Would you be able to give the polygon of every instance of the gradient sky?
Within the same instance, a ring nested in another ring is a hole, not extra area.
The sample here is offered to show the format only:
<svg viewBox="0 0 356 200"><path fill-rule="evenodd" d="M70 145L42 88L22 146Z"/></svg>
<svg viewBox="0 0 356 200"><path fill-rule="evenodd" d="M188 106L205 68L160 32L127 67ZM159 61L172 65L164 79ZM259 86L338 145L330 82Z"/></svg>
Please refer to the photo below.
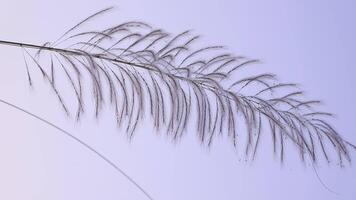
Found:
<svg viewBox="0 0 356 200"><path fill-rule="evenodd" d="M94 22L94 27L116 24L130 20L141 20L172 33L178 33L191 28L203 36L203 44L225 44L235 54L261 59L263 63L260 70L275 73L284 81L300 83L309 97L323 100L323 109L337 114L333 124L346 140L356 143L356 99L355 80L356 52L355 1L351 0L308 0L289 1L275 0L266 1L248 0L183 0L177 1L145 0L105 0L49 1L41 0L11 1L1 0L0 15L0 39L42 44L55 39L73 25L94 12L109 6L117 6L115 12ZM144 128L139 129L133 141L129 142L115 127L109 113L102 113L100 121L88 116L78 124L64 116L55 97L41 80L36 80L34 90L28 87L21 51L15 48L0 46L1 63L0 84L1 98L17 104L55 123L76 135L110 158L143 186L157 200L202 199L206 200L225 199L266 199L281 200L320 199L329 200L334 199L351 200L356 198L356 167L348 164L342 170L334 163L327 165L321 162L317 170L322 184L311 166L302 164L293 148L288 148L288 160L282 166L273 155L268 134L261 136L267 145L260 149L256 160L252 163L242 161L225 137L217 141L210 150L201 147L192 131L179 144L172 144L164 137ZM8 107L0 105L2 127L0 145L0 199L87 199L119 199L140 200L146 199L135 187L96 156L51 128ZM328 191L323 184L335 192ZM356 160L355 151L351 157Z"/></svg>

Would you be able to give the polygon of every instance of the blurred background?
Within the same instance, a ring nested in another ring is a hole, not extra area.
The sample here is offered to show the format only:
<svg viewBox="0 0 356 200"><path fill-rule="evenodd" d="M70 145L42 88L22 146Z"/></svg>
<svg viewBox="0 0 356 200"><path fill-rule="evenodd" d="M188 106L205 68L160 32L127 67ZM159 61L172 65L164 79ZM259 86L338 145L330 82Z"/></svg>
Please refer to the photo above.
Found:
<svg viewBox="0 0 356 200"><path fill-rule="evenodd" d="M226 45L234 54L260 59L263 63L258 66L259 70L277 74L282 81L300 83L308 98L324 100L323 109L336 114L333 124L344 138L356 144L355 66L356 40L355 14L356 2L351 0L309 1L305 0L293 1L272 0L268 1L248 0L183 0L177 1L149 0L107 0L47 1L43 0L11 1L1 0L0 15L0 40L8 40L39 44L57 39L66 30L91 14L106 7L115 6L115 11L94 21L92 26L105 27L131 20L140 20L171 33L179 33L188 29L203 36L202 45ZM234 149L226 138L218 139L210 149L202 148L192 130L177 144L170 143L169 139L143 124L132 141L128 141L122 130L117 130L109 110L104 111L98 120L89 115L78 123L66 117L49 87L39 77L34 80L34 88L29 88L21 50L13 47L0 46L0 98L16 104L41 116L74 134L114 161L157 200L203 199L207 200L220 199L299 199L336 199L351 200L356 198L356 168L352 164L340 169L335 162L330 164L320 163L316 171L308 164L302 164L294 148L288 148L286 162L282 164L273 156L270 136L266 134L261 136L264 143L254 162L246 162ZM54 129L9 107L0 104L1 129L0 150L0 199L93 199L128 199L136 200L147 199L130 182L93 154ZM354 151L351 158L356 159ZM333 191L329 191L323 184Z"/></svg>

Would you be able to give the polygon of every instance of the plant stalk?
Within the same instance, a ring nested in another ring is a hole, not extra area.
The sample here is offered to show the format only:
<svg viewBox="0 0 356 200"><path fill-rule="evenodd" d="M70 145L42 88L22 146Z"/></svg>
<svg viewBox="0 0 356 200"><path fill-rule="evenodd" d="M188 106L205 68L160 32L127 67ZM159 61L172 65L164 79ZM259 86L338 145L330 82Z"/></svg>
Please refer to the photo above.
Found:
<svg viewBox="0 0 356 200"><path fill-rule="evenodd" d="M41 50L52 51L60 53L70 54L82 56L87 56L85 53L77 51L58 48L53 47L43 46L27 43L18 42L10 41L0 40L0 45L12 46L17 47L27 48ZM125 64L141 68L149 70L156 70L142 65L138 64L122 60L114 58L110 58L108 57L96 54L91 54L91 56L95 58L107 60L123 64Z"/></svg>

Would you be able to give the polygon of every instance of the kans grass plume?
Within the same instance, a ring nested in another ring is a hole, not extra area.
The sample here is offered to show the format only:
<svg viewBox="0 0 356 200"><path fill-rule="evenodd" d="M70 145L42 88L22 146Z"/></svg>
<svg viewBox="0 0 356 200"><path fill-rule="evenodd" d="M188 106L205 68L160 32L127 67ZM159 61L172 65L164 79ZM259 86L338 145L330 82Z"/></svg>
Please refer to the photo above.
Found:
<svg viewBox="0 0 356 200"><path fill-rule="evenodd" d="M164 131L175 141L180 139L186 131L189 119L196 122L196 133L201 143L209 147L218 135L225 134L230 138L232 144L236 147L243 142L238 142L238 134L246 136L247 140L244 151L247 157L254 159L262 132L269 128L273 143L273 150L283 162L285 155L285 146L287 142L297 147L303 161L307 155L315 163L320 157L330 161L330 149L334 150L340 164L350 160L349 148L354 146L343 139L340 135L325 119L333 114L316 110L317 101L304 99L303 92L299 90L296 84L278 82L276 76L270 73L256 74L241 78L237 71L259 61L223 52L223 46L211 46L195 48L194 44L199 38L188 31L172 36L160 29L156 29L145 23L137 21L132 21L113 26L105 29L80 32L80 28L91 20L113 9L107 8L88 17L70 29L54 42L39 45L0 40L0 45L9 45L22 48L24 55L29 84L33 84L32 75L34 66L53 89L65 113L79 119L86 110L84 94L90 94L94 100L94 108L97 118L105 102L110 102L115 111L116 122L124 130L130 138L134 135L137 125L149 113L156 131ZM61 73L66 77L76 101L76 110L70 110L58 87L61 83L55 78ZM237 132L237 126L244 127L244 131ZM50 64L42 64L45 58Z"/></svg>

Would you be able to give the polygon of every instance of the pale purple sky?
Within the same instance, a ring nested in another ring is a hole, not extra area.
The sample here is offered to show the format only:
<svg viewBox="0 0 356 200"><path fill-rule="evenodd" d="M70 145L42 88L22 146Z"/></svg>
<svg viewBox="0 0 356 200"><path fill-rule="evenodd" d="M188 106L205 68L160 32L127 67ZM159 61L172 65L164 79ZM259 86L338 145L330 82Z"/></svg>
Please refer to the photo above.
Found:
<svg viewBox="0 0 356 200"><path fill-rule="evenodd" d="M262 60L261 70L278 74L281 80L300 83L309 97L324 100L323 109L337 114L332 123L346 139L356 144L356 99L355 80L356 53L355 0L332 0L328 1L314 0L285 1L279 0L262 1L252 0L187 0L173 1L153 0L147 1L139 0L121 1L107 0L47 1L43 0L3 1L0 7L0 39L37 43L54 40L71 26L94 12L109 6L116 6L116 10L108 16L93 22L94 26L104 26L131 20L141 20L172 33L177 33L190 29L202 35L204 43L226 45L232 53ZM202 148L192 131L178 144L171 144L167 138L156 135L153 130L140 129L131 143L113 126L110 113L102 113L102 119L97 121L89 115L77 125L73 120L66 119L50 89L39 80L34 90L28 88L21 50L0 46L1 63L0 84L1 98L6 99L46 118L75 134L109 157L136 180L158 200L202 199L206 200L225 199L265 199L282 200L319 199L330 200L334 199L351 200L356 198L356 167L348 165L341 170L334 162L328 166L322 162L317 171L324 184L338 194L331 193L320 183L312 167L301 164L297 155L290 147L287 162L282 165L273 157L271 147L267 145L261 149L255 162L251 163L241 162L228 141L221 139L209 150ZM96 156L51 128L7 107L0 105L2 127L0 145L0 199L87 199L117 199L142 200L146 199L135 187ZM262 137L267 143L271 138L267 135ZM351 158L356 159L355 152Z"/></svg>

